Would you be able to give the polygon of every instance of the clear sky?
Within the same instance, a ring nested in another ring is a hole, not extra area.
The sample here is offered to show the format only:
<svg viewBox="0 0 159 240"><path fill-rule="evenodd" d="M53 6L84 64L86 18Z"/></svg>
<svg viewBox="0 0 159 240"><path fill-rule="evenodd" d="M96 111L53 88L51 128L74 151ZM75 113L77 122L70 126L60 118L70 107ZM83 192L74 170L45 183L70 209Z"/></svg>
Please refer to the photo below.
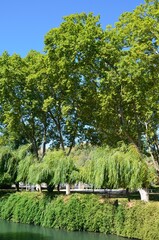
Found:
<svg viewBox="0 0 159 240"><path fill-rule="evenodd" d="M100 15L100 22L103 28L109 24L113 25L118 19L121 14L126 11L131 11L139 5L145 1L143 0L13 0L1 0L0 5L0 32L1 30L0 38L0 55L6 50L10 54L16 53L21 55L23 57L32 49L42 52L44 47L44 37L47 32L52 28L57 27L61 24L63 20L63 16L69 15L75 13L79 13L84 12L88 13L91 12L95 15Z"/></svg>

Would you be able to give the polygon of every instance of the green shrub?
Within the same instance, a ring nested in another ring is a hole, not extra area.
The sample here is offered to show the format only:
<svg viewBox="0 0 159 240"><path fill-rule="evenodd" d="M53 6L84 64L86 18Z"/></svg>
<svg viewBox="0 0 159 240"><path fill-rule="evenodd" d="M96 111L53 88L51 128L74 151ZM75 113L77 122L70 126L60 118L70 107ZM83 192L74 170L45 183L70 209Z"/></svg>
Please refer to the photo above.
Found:
<svg viewBox="0 0 159 240"><path fill-rule="evenodd" d="M109 233L119 235L126 237L147 240L159 240L159 204L155 202L146 203L134 201L130 203L120 200L118 207L110 201L99 196L91 194L73 194L69 196L57 196L51 197L47 195L39 193L27 193L23 192L21 193L16 193L8 194L0 198L0 218L17 222L39 225L52 228L65 229L71 231L87 231Z"/></svg>
<svg viewBox="0 0 159 240"><path fill-rule="evenodd" d="M113 218L113 205L108 203L109 202L104 202L104 203L99 201L99 197L94 195L90 195L87 200L85 209L84 213L85 219L85 223L84 228L86 231L101 232L107 233L111 233Z"/></svg>
<svg viewBox="0 0 159 240"><path fill-rule="evenodd" d="M68 230L75 231L82 231L84 227L84 218L83 213L84 211L81 200L79 195L75 194L76 195L72 195L65 203L64 210L64 218L63 223L65 227Z"/></svg>
<svg viewBox="0 0 159 240"><path fill-rule="evenodd" d="M119 235L122 235L123 229L123 225L125 221L125 207L123 205L119 205L118 207L114 209L114 215L113 228L112 233Z"/></svg>
<svg viewBox="0 0 159 240"><path fill-rule="evenodd" d="M63 209L64 205L63 202L63 198L61 197L57 197L59 198L55 199L49 203L48 204L46 207L43 221L42 222L42 226L48 227L61 228L63 217Z"/></svg>
<svg viewBox="0 0 159 240"><path fill-rule="evenodd" d="M8 197L7 201L4 201L2 206L1 209L1 218L4 219L8 220L12 220L12 217L14 209L20 199L18 195L14 194L12 194Z"/></svg>

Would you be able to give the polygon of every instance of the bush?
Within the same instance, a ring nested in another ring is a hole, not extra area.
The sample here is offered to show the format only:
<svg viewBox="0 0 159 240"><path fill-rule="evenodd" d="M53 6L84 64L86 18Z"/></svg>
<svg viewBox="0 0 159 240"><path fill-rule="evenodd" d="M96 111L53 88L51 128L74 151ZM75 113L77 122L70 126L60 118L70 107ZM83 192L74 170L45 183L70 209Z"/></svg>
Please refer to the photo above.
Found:
<svg viewBox="0 0 159 240"><path fill-rule="evenodd" d="M0 218L17 222L39 225L52 228L65 229L71 231L88 231L108 233L114 234L126 237L135 238L146 240L157 240L159 235L159 221L158 217L159 213L159 203L152 202L148 203L133 201L132 200L131 205L121 199L118 206L109 200L93 194L73 194L69 196L57 196L51 197L47 195L39 193L27 193L23 192L21 193L17 193L7 194L0 198Z"/></svg>

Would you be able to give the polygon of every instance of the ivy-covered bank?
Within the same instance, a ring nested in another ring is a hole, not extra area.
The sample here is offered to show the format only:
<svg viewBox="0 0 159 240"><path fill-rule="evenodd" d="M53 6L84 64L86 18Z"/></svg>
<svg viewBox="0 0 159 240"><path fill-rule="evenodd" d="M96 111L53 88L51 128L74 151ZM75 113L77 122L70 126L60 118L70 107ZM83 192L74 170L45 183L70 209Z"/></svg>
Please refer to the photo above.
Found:
<svg viewBox="0 0 159 240"><path fill-rule="evenodd" d="M69 196L56 196L52 197L45 194L37 193L30 193L25 192L19 193L8 194L0 198L0 218L16 222L39 225L47 227L64 229L72 231L90 231L107 233L119 235L127 237L148 240L155 240L159 239L159 203L152 202L148 203L139 202L135 201L129 202L119 199L119 202L95 195L81 194L73 194Z"/></svg>

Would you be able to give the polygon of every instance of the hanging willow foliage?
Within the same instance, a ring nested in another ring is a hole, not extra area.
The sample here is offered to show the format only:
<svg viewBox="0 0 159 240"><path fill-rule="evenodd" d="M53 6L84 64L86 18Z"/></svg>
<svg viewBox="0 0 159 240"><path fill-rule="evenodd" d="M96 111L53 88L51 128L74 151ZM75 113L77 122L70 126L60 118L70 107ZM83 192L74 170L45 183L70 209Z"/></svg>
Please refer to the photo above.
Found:
<svg viewBox="0 0 159 240"><path fill-rule="evenodd" d="M77 179L78 170L74 163L73 159L70 157L65 155L65 153L61 150L55 150L51 151L52 150L48 151L44 157L41 162L37 162L33 164L30 168L29 173L29 182L36 183L40 183L44 182L50 185L57 185L60 183L72 183L76 181Z"/></svg>
<svg viewBox="0 0 159 240"><path fill-rule="evenodd" d="M88 161L86 161L85 165L82 170L82 180L88 183L93 185L98 188L126 188L135 189L144 187L148 187L150 184L156 180L156 174L153 168L147 164L147 160L145 156L141 155L138 150L134 145L128 145L123 144L117 148L113 149L106 147L102 147L95 149L91 151L88 157Z"/></svg>

